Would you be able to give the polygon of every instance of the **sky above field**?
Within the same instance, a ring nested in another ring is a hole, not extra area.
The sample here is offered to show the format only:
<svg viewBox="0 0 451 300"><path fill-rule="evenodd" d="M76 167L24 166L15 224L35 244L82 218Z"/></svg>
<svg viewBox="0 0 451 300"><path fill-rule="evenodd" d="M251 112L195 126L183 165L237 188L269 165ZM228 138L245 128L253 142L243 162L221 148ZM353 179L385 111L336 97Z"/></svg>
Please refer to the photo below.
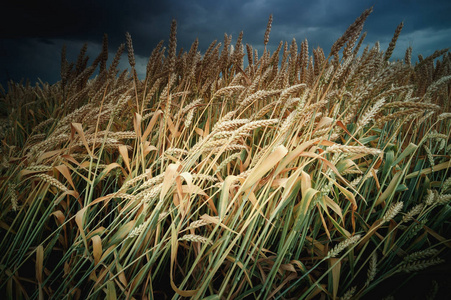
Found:
<svg viewBox="0 0 451 300"><path fill-rule="evenodd" d="M160 40L165 40L166 45L169 38L171 19L177 19L177 49L183 48L187 51L195 39L199 38L199 50L203 53L213 40L223 43L224 33L233 35L233 45L240 32L244 32L243 42L251 45L261 53L263 49L263 39L269 15L274 15L268 47L272 52L281 40L290 42L294 37L299 43L307 37L310 51L319 46L328 54L332 44L365 9L375 6L363 29L368 32L364 45L373 45L378 40L383 50L387 47L398 24L403 21L404 26L392 59L403 59L406 48L412 46L414 59L420 54L427 57L436 50L451 47L451 0L420 1L416 0L348 0L344 1L330 0L226 0L222 1L200 0L136 1L99 0L57 1L43 0L34 2L17 0L2 5L2 15L0 19L0 82L3 86L9 78L17 81L28 77L33 84L39 78L45 82L54 83L60 79L60 55L63 44L67 45L69 61L75 61L83 44L88 43L88 53L91 62L100 53L103 34L108 34L110 60L120 44L125 42L125 33L130 32L134 44L138 74L142 79L150 53ZM129 67L125 55L119 67L125 69Z"/></svg>

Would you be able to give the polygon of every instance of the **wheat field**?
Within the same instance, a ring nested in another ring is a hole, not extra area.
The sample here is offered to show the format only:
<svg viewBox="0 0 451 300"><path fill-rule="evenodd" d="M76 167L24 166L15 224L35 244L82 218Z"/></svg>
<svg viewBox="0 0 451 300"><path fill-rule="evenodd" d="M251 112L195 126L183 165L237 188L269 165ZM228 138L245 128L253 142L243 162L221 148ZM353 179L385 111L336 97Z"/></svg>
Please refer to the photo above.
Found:
<svg viewBox="0 0 451 300"><path fill-rule="evenodd" d="M177 50L176 21L172 23L168 45L159 42L148 60L145 78L138 79L132 38L128 33L108 66L108 37L104 36L102 52L90 63L84 46L75 62L68 62L64 47L61 56L61 80L55 84L11 82L1 92L2 117L0 184L0 292L12 299L356 299L374 296L393 298L401 287L424 272L439 274L419 287L422 299L444 294L447 290L439 276L450 267L451 221L451 54L446 48L412 63L412 48L407 49L403 61L390 59L404 24L399 24L387 49L380 49L379 43L364 47L363 24L372 11L368 8L333 45L328 55L320 48L312 49L306 41L281 42L273 53L266 49L270 39L271 16L265 33L263 54L244 42L242 32L232 46L232 36L225 34L223 43L213 42L202 55L195 40L188 52ZM127 51L130 70L117 70L123 52ZM394 289L382 288L391 282L396 282Z"/></svg>

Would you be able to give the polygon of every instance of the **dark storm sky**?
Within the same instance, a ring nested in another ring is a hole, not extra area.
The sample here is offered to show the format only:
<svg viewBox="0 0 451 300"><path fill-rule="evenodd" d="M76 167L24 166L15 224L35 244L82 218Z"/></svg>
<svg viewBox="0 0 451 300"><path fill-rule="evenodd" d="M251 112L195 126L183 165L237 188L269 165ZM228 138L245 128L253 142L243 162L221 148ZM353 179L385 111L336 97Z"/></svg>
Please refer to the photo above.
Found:
<svg viewBox="0 0 451 300"><path fill-rule="evenodd" d="M168 41L171 19L177 19L177 47L188 50L192 42L198 37L202 53L213 40L223 41L224 33L232 34L234 43L240 31L244 31L243 41L262 51L264 34L269 15L273 14L274 19L269 44L272 51L281 40L290 42L294 36L299 44L304 38L308 38L310 51L318 46L322 47L327 55L332 44L365 9L374 5L374 10L366 22L364 30L368 32L364 45L371 45L378 41L385 50L398 24L404 20L404 27L392 59L403 58L407 46L412 46L414 59L418 54L431 55L435 50L451 47L451 0L375 0L371 1L357 0L317 0L313 1L297 0L225 0L221 1L207 0L130 1L104 0L53 1L45 0L31 2L16 0L2 5L2 13L0 17L0 82L4 85L7 79L19 80L27 77L34 83L38 77L47 82L53 83L59 80L60 56L62 45L67 44L69 60L74 61L83 43L88 42L88 54L92 60L100 53L103 34L108 33L110 57L113 57L119 44L125 42L125 32L130 32L134 43L138 74L142 76L151 51L160 40ZM129 66L124 56L120 66L123 70Z"/></svg>

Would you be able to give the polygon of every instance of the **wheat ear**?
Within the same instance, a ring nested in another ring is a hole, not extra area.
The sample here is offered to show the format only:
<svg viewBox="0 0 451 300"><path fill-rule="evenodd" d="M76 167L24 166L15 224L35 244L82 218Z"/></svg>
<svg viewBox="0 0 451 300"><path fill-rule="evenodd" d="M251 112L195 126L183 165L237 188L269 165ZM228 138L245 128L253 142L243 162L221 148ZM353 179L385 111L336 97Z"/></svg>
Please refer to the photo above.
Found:
<svg viewBox="0 0 451 300"><path fill-rule="evenodd" d="M193 234L187 234L185 235L179 239L179 241L183 241L198 242L202 243L213 244L208 238L201 236Z"/></svg>
<svg viewBox="0 0 451 300"><path fill-rule="evenodd" d="M358 242L360 240L361 236L359 235L355 235L341 242L328 252L326 258L331 258L335 257L342 251L347 247Z"/></svg>
<svg viewBox="0 0 451 300"><path fill-rule="evenodd" d="M383 223L387 222L394 218L400 211L402 208L404 203L401 201L391 205L390 207L386 212L383 217L382 222Z"/></svg>

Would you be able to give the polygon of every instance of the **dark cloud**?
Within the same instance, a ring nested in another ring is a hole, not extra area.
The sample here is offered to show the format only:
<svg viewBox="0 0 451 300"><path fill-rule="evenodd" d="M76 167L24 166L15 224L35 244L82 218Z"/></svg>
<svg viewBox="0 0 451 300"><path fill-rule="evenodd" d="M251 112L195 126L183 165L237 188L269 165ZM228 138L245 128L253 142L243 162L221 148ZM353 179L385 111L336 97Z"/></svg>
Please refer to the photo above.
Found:
<svg viewBox="0 0 451 300"><path fill-rule="evenodd" d="M270 49L274 49L281 40L290 42L294 37L299 42L307 37L310 48L321 46L327 54L332 44L364 10L374 4L374 10L365 24L365 30L369 32L365 43L370 44L380 41L382 49L387 46L397 25L403 20L405 25L400 37L393 58L401 58L407 46L414 46L414 55L422 53L426 56L436 50L451 46L450 40L451 34L451 1L445 0L430 1L408 0L381 0L375 1L349 0L345 2L332 0L303 1L297 0L241 0L219 1L204 0L140 1L97 0L59 1L42 0L38 1L10 1L2 6L3 15L0 19L0 81L3 85L8 78L18 80L27 76L34 82L39 76L43 81L56 82L59 77L59 54L63 44L67 44L69 58L75 59L84 42L88 42L88 55L93 58L98 54L104 32L109 35L110 52L114 52L125 39L124 33L131 32L138 61L145 65L148 56L159 41L168 39L172 19L178 20L178 48L182 47L187 50L195 39L199 38L200 50L204 51L213 40L223 41L224 33L232 34L235 40L240 31L244 31L244 42L262 50L264 33L269 14L273 14L274 19L270 39ZM127 67L125 60L121 67Z"/></svg>
<svg viewBox="0 0 451 300"><path fill-rule="evenodd" d="M44 44L51 45L55 45L55 41L51 40L47 38L41 38L37 40L39 41L39 42Z"/></svg>

